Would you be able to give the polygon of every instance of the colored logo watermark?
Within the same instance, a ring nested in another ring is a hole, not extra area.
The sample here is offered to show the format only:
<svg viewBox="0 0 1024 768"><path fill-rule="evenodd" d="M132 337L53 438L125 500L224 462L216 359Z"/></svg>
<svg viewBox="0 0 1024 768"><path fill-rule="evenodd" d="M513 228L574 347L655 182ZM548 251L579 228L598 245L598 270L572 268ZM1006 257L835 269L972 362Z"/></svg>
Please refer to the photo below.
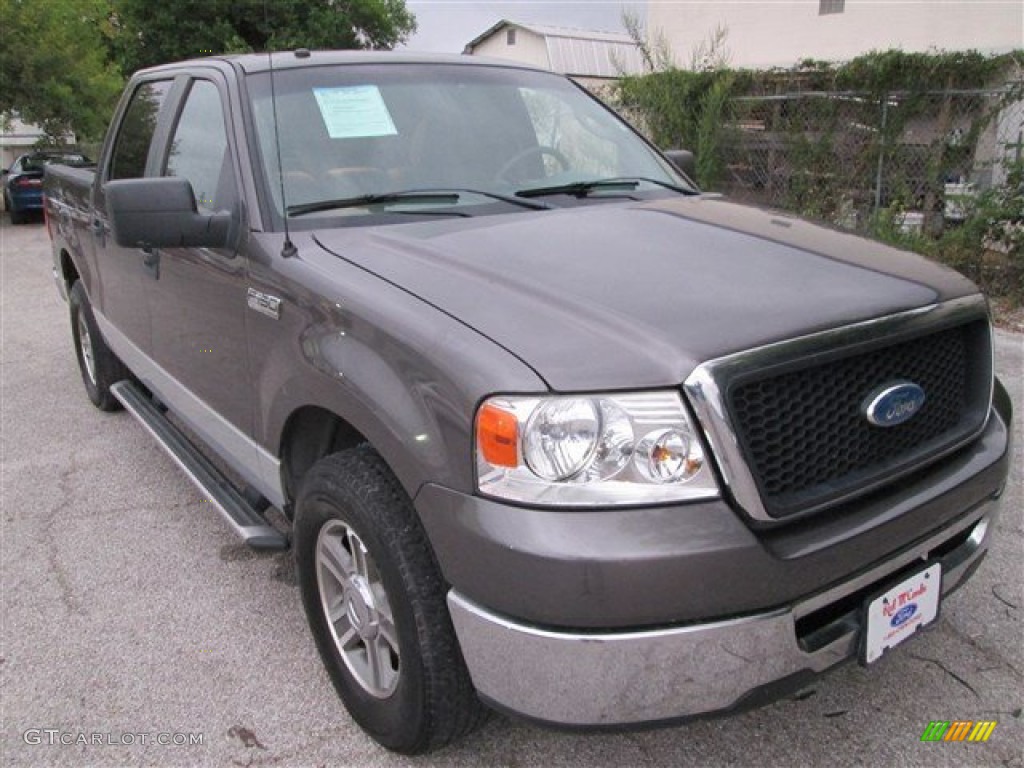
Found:
<svg viewBox="0 0 1024 768"><path fill-rule="evenodd" d="M988 741L997 724L997 721L931 721L925 729L921 737L921 741L928 742L942 741L953 742L984 742Z"/></svg>

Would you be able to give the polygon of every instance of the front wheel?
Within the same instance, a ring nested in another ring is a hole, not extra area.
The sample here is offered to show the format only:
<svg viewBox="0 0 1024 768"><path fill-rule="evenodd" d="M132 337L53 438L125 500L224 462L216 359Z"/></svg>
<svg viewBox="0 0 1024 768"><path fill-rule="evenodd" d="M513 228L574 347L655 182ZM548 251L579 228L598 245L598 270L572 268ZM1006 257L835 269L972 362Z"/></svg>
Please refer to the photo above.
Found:
<svg viewBox="0 0 1024 768"><path fill-rule="evenodd" d="M109 389L113 384L130 376L129 371L106 344L99 331L86 293L81 281L76 280L69 293L69 303L72 334L79 366L86 392L95 406L104 411L118 411L122 406Z"/></svg>
<svg viewBox="0 0 1024 768"><path fill-rule="evenodd" d="M418 754L444 746L474 728L485 713L475 694L454 633L445 600L445 587L432 551L407 495L381 458L366 445L326 457L315 465L303 480L296 506L294 545L303 603L317 647L336 689L353 719L374 739L389 749L406 754Z"/></svg>

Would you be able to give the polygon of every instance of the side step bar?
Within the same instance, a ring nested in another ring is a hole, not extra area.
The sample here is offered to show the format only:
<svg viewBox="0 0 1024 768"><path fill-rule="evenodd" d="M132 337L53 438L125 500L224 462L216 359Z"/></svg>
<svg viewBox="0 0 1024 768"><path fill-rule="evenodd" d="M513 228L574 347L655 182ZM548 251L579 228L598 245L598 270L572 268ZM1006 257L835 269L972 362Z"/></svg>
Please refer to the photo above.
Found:
<svg viewBox="0 0 1024 768"><path fill-rule="evenodd" d="M237 534L254 550L283 550L289 547L288 539L268 522L243 496L229 480L169 421L155 404L131 381L123 380L111 385L111 392L157 441L200 490L208 496Z"/></svg>

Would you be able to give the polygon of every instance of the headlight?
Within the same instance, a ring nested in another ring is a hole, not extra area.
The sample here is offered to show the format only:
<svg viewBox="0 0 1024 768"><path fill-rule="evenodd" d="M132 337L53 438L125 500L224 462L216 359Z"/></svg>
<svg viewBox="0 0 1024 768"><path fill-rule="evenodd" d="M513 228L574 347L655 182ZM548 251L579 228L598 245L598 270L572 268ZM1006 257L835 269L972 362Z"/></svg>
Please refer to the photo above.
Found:
<svg viewBox="0 0 1024 768"><path fill-rule="evenodd" d="M477 411L475 436L478 489L488 495L528 503L574 506L636 505L715 498L719 495L716 481L705 459L702 445L677 391L628 394L543 397L498 396L487 399Z"/></svg>

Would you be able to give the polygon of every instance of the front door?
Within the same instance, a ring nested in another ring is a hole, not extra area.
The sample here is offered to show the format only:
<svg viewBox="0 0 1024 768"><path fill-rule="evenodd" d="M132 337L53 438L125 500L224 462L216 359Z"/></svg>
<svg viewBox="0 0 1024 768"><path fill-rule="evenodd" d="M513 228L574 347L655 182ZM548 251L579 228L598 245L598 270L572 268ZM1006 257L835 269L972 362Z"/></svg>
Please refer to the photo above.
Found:
<svg viewBox="0 0 1024 768"><path fill-rule="evenodd" d="M198 248L160 249L158 270L150 290L153 359L166 375L165 398L209 444L244 465L252 463L252 388L248 365L245 325L247 264L241 250ZM226 127L226 86L215 72L208 79L192 78L171 128L160 175L189 179L200 212L232 212L239 227L241 223L240 183L234 153Z"/></svg>

